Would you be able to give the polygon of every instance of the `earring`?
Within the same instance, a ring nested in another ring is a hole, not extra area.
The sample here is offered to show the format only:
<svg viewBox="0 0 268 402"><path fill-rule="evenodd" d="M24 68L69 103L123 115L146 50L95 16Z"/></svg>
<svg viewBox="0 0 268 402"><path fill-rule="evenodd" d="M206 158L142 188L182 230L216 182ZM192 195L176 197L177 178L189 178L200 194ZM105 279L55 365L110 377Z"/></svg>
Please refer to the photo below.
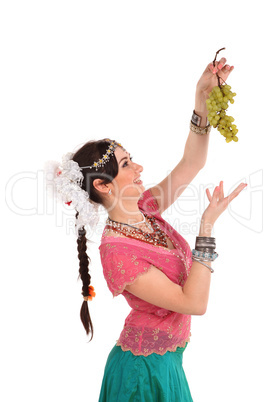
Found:
<svg viewBox="0 0 268 402"><path fill-rule="evenodd" d="M110 196L112 193L111 188L108 193Z"/></svg>

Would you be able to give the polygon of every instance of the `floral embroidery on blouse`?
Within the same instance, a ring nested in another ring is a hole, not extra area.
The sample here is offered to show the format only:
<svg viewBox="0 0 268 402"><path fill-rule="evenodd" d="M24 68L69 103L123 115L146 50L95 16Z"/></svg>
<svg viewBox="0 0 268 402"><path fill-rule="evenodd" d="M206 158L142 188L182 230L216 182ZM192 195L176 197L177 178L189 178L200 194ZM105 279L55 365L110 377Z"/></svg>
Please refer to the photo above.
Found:
<svg viewBox="0 0 268 402"><path fill-rule="evenodd" d="M108 287L114 297L122 293L132 310L126 318L124 327L116 344L125 351L130 350L133 354L146 356L152 353L163 354L167 351L175 351L178 346L183 348L190 339L191 316L170 311L148 303L125 290L126 285L131 284L141 275L145 274L153 266L159 269L172 281L182 287L185 283L190 271L192 262L190 246L183 237L168 224L160 215L157 201L149 189L142 194L138 202L139 209L144 212L153 215L160 226L169 236L177 249L171 250L130 238L103 236L99 247L104 276Z"/></svg>

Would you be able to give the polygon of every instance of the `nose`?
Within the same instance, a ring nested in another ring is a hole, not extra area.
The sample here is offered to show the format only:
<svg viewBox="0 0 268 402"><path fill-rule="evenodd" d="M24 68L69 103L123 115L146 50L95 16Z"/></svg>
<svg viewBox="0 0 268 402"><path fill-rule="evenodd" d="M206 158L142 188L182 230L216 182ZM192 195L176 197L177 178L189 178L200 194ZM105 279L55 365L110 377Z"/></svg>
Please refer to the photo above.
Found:
<svg viewBox="0 0 268 402"><path fill-rule="evenodd" d="M138 170L140 172L144 171L143 170L143 166L136 163L135 166L136 164L135 169Z"/></svg>

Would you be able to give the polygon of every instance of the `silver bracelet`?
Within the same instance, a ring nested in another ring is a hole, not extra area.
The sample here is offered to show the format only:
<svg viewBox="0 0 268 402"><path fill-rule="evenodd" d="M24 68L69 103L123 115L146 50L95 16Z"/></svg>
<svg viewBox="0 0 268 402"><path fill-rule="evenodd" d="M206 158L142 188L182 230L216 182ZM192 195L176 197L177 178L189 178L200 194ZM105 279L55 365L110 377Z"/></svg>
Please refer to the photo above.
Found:
<svg viewBox="0 0 268 402"><path fill-rule="evenodd" d="M213 261L219 256L217 252L213 251L213 253L209 252L206 252L207 248L203 248L202 250L193 249L192 251L192 255L196 258L206 261ZM211 251L210 249L207 250Z"/></svg>
<svg viewBox="0 0 268 402"><path fill-rule="evenodd" d="M201 125L201 117L195 113L195 110L193 110L193 112L192 116L191 121L195 126L200 127ZM206 126L210 125L208 118L206 118Z"/></svg>
<svg viewBox="0 0 268 402"><path fill-rule="evenodd" d="M194 258L191 259L195 261L196 261L203 265L207 267L211 272L212 274L214 272L214 268L213 270L209 265L206 264L202 261L200 261Z"/></svg>

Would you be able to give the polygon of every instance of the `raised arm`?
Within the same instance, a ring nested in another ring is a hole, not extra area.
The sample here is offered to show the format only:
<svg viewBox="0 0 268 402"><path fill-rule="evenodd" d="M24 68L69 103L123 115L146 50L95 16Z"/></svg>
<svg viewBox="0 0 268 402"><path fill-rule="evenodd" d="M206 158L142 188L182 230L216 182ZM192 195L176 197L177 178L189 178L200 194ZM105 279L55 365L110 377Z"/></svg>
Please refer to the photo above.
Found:
<svg viewBox="0 0 268 402"><path fill-rule="evenodd" d="M190 130L185 146L182 158L169 175L158 184L150 189L157 200L159 206L160 214L162 214L168 207L172 205L187 187L198 173L205 165L208 152L209 138L210 134L199 135ZM221 58L219 62L215 62L215 69L211 63L207 66L196 86L195 103L195 113L201 117L201 127L205 127L206 125L207 116L206 99L208 99L210 91L218 84L216 73L226 81L228 76L234 67L225 64L227 59Z"/></svg>

